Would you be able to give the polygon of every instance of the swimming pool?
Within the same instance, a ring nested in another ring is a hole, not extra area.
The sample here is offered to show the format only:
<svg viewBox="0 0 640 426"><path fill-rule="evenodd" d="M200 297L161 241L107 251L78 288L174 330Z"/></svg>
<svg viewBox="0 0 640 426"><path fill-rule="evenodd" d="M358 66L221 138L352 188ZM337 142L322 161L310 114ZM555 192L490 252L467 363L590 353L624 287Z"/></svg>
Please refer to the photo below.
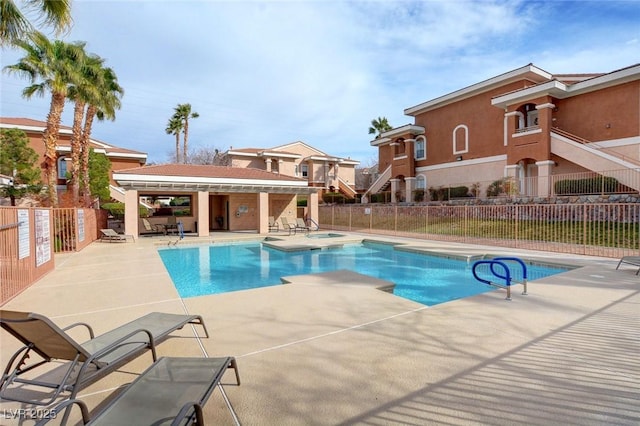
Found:
<svg viewBox="0 0 640 426"><path fill-rule="evenodd" d="M281 277L285 276L324 272L345 269L396 283L394 294L426 305L432 305L489 291L495 290L474 280L471 271L471 265L465 260L460 260L396 250L391 245L374 243L349 244L339 248L286 252L264 246L259 242L220 244L159 249L159 254L181 297L192 297L282 284ZM566 271L567 269L534 265L529 265L528 269L529 281Z"/></svg>

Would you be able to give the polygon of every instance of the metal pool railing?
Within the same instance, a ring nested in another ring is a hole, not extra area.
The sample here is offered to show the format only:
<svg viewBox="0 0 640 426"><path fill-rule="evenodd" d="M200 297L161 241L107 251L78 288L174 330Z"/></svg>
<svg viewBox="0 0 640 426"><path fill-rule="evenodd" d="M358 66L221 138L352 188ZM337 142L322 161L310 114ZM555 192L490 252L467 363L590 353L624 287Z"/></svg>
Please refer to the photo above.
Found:
<svg viewBox="0 0 640 426"><path fill-rule="evenodd" d="M320 206L319 211L319 222L322 228L328 229L477 244L617 258L628 255L640 255L640 203L586 203L582 204L557 204L513 205L415 206L383 204Z"/></svg>

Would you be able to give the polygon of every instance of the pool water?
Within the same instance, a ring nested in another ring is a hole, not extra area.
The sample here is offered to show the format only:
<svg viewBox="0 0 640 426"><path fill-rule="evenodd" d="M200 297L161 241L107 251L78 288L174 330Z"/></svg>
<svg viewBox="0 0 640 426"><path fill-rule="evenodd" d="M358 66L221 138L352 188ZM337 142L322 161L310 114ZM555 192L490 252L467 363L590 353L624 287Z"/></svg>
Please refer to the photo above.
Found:
<svg viewBox="0 0 640 426"><path fill-rule="evenodd" d="M264 246L258 242L234 244L163 248L158 251L181 297L192 297L282 284L281 277L345 269L395 283L394 294L426 305L432 305L481 293L496 289L476 281L473 277L470 264L465 261L396 250L391 245L371 243L352 244L339 248L286 252ZM533 265L528 265L528 281L563 272L567 269ZM514 279L521 280L520 274L516 273Z"/></svg>

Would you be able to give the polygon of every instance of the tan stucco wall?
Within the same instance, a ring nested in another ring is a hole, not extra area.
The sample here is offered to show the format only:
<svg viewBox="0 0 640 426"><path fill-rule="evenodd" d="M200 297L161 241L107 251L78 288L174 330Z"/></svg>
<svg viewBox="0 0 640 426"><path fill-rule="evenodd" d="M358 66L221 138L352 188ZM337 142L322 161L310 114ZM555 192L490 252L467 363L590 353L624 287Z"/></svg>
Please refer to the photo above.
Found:
<svg viewBox="0 0 640 426"><path fill-rule="evenodd" d="M433 170L421 171L417 171L416 175L422 175L426 176L426 188L450 187L461 186L468 186L471 190L471 185L475 183L480 183L480 191L484 194L488 185L504 176L506 163L505 161L484 162L477 164L465 164L462 162L450 163L448 168Z"/></svg>

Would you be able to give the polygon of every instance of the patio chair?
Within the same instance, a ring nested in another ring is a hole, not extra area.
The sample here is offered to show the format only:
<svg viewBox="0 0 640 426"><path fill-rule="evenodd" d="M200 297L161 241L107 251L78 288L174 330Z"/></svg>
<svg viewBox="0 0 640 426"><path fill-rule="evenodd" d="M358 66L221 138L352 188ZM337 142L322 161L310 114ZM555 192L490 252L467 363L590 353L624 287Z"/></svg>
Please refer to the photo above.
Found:
<svg viewBox="0 0 640 426"><path fill-rule="evenodd" d="M274 231L279 231L279 225L277 221L275 220L274 216L269 216L269 232Z"/></svg>
<svg viewBox="0 0 640 426"><path fill-rule="evenodd" d="M291 235L291 231L292 233L292 230L295 235L297 231L296 226L295 224L289 223L287 218L283 216L282 218L281 216L281 220L283 227L284 230L288 230L288 235Z"/></svg>
<svg viewBox="0 0 640 426"><path fill-rule="evenodd" d="M620 260L616 268L616 271L620 266L622 264L629 264L638 267L638 271L637 269L636 274L637 276L640 272L640 256L625 256L620 259Z"/></svg>
<svg viewBox="0 0 640 426"><path fill-rule="evenodd" d="M307 234L309 233L311 229L305 222L303 218L296 218L296 230L302 230L306 232Z"/></svg>
<svg viewBox="0 0 640 426"><path fill-rule="evenodd" d="M115 230L111 229L101 229L102 237L101 236L101 241L107 241L111 242L116 241L122 241L126 242L129 237L135 242L135 239L133 235L118 234Z"/></svg>
<svg viewBox="0 0 640 426"><path fill-rule="evenodd" d="M80 407L83 424L88 425L96 424L113 425L151 425L204 424L202 408L218 385L222 388L221 380L226 371L231 368L235 370L237 385L241 385L235 358L231 357L209 358L182 358L162 357L145 371L102 409L90 419L87 406L80 400L67 400L54 408L57 416L65 410L65 417L71 414L67 411L75 405ZM231 404L226 401L236 424L240 424ZM51 418L42 420L35 425L40 426L49 422Z"/></svg>
<svg viewBox="0 0 640 426"><path fill-rule="evenodd" d="M10 359L0 381L0 398L39 405L49 405L63 392L70 392L69 398L74 398L77 392L149 350L156 362L156 346L168 338L171 333L189 324L198 324L202 326L206 337L210 337L201 316L161 313L155 312L146 315L96 337L91 327L85 323L76 323L62 329L57 326L47 317L34 313L0 310L0 326L24 344ZM66 331L78 326L87 328L91 340L79 344ZM36 392L39 398L28 398L24 396L25 390ZM26 364L33 352L43 359L33 360ZM34 391L36 388L49 390L48 393ZM29 379L23 375L32 371ZM53 360L69 361L61 364ZM40 376L33 378L37 372L41 372ZM50 399L43 400L50 393ZM32 385L28 389L23 385ZM54 366L52 370L46 366Z"/></svg>
<svg viewBox="0 0 640 426"><path fill-rule="evenodd" d="M142 218L143 227L145 228L146 233L158 234L163 233L161 234L166 234L166 230L164 226L159 224L151 224L148 219L144 218Z"/></svg>

